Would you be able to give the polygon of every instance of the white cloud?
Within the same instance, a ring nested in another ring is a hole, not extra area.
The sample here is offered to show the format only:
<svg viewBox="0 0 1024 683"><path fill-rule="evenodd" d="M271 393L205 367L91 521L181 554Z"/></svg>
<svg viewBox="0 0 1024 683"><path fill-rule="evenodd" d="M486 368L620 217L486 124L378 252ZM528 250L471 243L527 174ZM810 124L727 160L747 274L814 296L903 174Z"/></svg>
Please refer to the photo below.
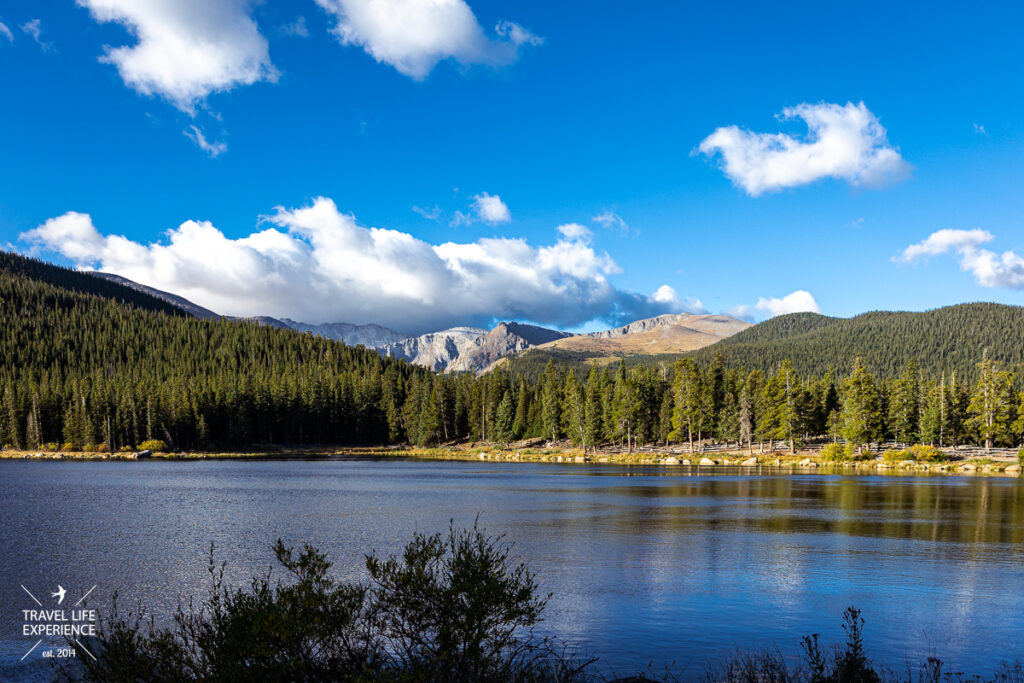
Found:
<svg viewBox="0 0 1024 683"><path fill-rule="evenodd" d="M808 292L804 290L797 290L781 298L773 298L759 297L757 303L753 305L740 305L726 311L726 314L735 317L750 320L758 318L763 319L796 312L809 312L820 313L820 309L814 297Z"/></svg>
<svg viewBox="0 0 1024 683"><path fill-rule="evenodd" d="M686 312L698 314L707 312L702 303L698 298L692 297L680 297L675 289L666 284L659 287L652 296L651 299L655 302L666 306L673 312Z"/></svg>
<svg viewBox="0 0 1024 683"><path fill-rule="evenodd" d="M107 47L101 61L116 65L123 82L142 94L162 96L183 111L191 113L209 94L265 80L276 81L278 73L270 61L267 42L250 15L250 2L246 0L75 0L88 9L96 21L121 23L138 41L133 46Z"/></svg>
<svg viewBox="0 0 1024 683"><path fill-rule="evenodd" d="M379 62L391 65L401 73L416 80L423 80L438 62L450 58L464 64L506 64L515 60L521 45L539 45L543 40L519 25L508 21L500 21L495 28L496 38L488 38L465 0L316 0L317 4L338 20L332 31L342 44L359 46Z"/></svg>
<svg viewBox="0 0 1024 683"><path fill-rule="evenodd" d="M457 210L450 225L469 225L475 222L483 222L493 225L510 222L511 216L508 206L501 200L500 196L483 192L472 197L469 214Z"/></svg>
<svg viewBox="0 0 1024 683"><path fill-rule="evenodd" d="M709 156L721 154L724 173L751 196L811 183L824 178L842 179L853 185L876 185L900 179L908 172L909 166L902 158L899 151L888 143L886 131L874 114L861 104L803 104L783 110L781 119L802 119L809 129L805 139L782 133L757 133L734 126L720 127L700 143L699 151Z"/></svg>
<svg viewBox="0 0 1024 683"><path fill-rule="evenodd" d="M44 51L48 51L52 48L52 44L41 39L42 31L41 19L35 18L21 24L19 27L22 32L30 36ZM10 34L9 28L6 33ZM8 28L4 25L4 29Z"/></svg>
<svg viewBox="0 0 1024 683"><path fill-rule="evenodd" d="M922 258L942 254L952 250L960 252L966 250L974 250L980 245L994 239L993 235L987 231L980 229L965 230L949 229L944 229L935 232L921 242L908 246L897 259L906 262L910 262Z"/></svg>
<svg viewBox="0 0 1024 683"><path fill-rule="evenodd" d="M80 264L95 258L95 254L106 248L106 240L96 231L89 214L70 211L58 217L49 219L35 229L21 235L20 239L53 248L52 245L61 245L59 251L62 255Z"/></svg>
<svg viewBox="0 0 1024 683"><path fill-rule="evenodd" d="M225 142L209 142L203 133L197 126L193 125L183 133L190 139L202 150L208 154L212 159L227 151L228 148Z"/></svg>
<svg viewBox="0 0 1024 683"><path fill-rule="evenodd" d="M14 36L12 32L8 26L1 21L0 22L0 36L6 37L9 42L13 42Z"/></svg>
<svg viewBox="0 0 1024 683"><path fill-rule="evenodd" d="M621 271L609 255L597 252L583 240L561 238L551 245L534 247L522 239L488 238L466 243L431 244L396 230L362 227L352 215L340 212L332 200L320 197L301 209L280 208L265 220L271 226L234 240L208 222L190 220L167 232L167 240L146 245L121 236L100 234L88 214L67 213L21 235L22 240L39 248L58 252L82 267L113 272L146 285L175 293L225 315L269 315L313 322L340 321L383 324L411 334L462 324L486 324L494 318L519 319L569 327L597 319L616 324L679 310L685 303L670 289L662 288L652 297L617 289L607 277Z"/></svg>
<svg viewBox="0 0 1024 683"><path fill-rule="evenodd" d="M570 223L558 226L556 230L566 238L572 240L588 241L592 236L591 231L586 227L577 223Z"/></svg>
<svg viewBox="0 0 1024 683"><path fill-rule="evenodd" d="M610 210L606 210L592 218L592 221L599 224L608 229L617 229L623 232L628 232L630 226L616 213Z"/></svg>
<svg viewBox="0 0 1024 683"><path fill-rule="evenodd" d="M492 195L484 192L473 197L473 208L475 212L484 222L493 224L511 222L511 215L508 207L501 199L499 195Z"/></svg>
<svg viewBox="0 0 1024 683"><path fill-rule="evenodd" d="M1000 287L1016 289L1024 289L1024 258L1009 250L1000 254L979 247L995 238L990 232L980 229L964 230L944 229L934 232L922 242L908 246L894 261L911 262L954 251L959 257L961 270L972 273L979 284L986 287Z"/></svg>

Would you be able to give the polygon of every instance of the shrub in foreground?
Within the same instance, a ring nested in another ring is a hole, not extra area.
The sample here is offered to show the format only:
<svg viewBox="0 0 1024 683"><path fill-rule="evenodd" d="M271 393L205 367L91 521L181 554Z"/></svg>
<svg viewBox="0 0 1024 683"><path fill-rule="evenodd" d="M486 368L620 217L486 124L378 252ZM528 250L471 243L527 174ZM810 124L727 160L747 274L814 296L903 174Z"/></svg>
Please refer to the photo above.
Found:
<svg viewBox="0 0 1024 683"><path fill-rule="evenodd" d="M200 606L180 606L171 627L159 628L142 612L120 613L115 595L113 608L98 624L99 635L88 644L96 659L83 652L61 671L65 679L102 682L119 681L173 682L186 681L255 683L264 681L420 683L580 683L603 680L591 667L596 660L579 661L554 639L534 634L550 596L540 595L535 578L525 564L513 561L510 544L501 537L490 537L475 526L469 530L449 529L448 535L416 535L400 555L383 558L374 553L366 557L368 583L340 583L330 577L331 564L323 553L308 544L297 554L279 540L273 550L289 579L273 581L270 572L252 579L247 588L231 589L224 584L224 565L217 566L210 551L210 593ZM704 683L1024 683L1024 666L1005 664L987 679L948 671L936 656L902 673L871 663L864 648L864 622L860 611L850 606L843 614L844 645L823 649L817 633L801 639L802 661L788 658L778 650L740 652L705 670ZM663 681L684 680L667 670ZM655 678L635 677L618 680L655 682Z"/></svg>
<svg viewBox="0 0 1024 683"><path fill-rule="evenodd" d="M169 448L168 444L162 440L154 439L150 439L139 444L139 450L149 450L155 452L168 452Z"/></svg>
<svg viewBox="0 0 1024 683"><path fill-rule="evenodd" d="M323 553L308 545L298 554L279 541L273 550L289 581L273 581L270 573L253 579L247 589L231 589L224 584L224 565L216 566L210 554L211 592L200 606L180 606L171 628L158 628L140 612L124 615L115 608L101 623L95 645L97 660L81 655L87 681L416 681L487 682L580 681L591 662L578 662L552 638L536 636L532 628L539 623L549 596L540 595L533 573L511 557L511 545L501 537L489 537L474 526L470 531L450 529L447 536L417 534L398 557L366 556L369 583L339 583L329 576L331 564Z"/></svg>

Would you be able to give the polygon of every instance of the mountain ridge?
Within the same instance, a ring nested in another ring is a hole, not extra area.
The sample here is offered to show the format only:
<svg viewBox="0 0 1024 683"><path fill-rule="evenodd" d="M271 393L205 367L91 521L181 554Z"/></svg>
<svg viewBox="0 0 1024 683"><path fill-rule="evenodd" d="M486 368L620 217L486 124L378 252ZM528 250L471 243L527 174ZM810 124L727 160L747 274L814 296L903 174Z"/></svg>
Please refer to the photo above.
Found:
<svg viewBox="0 0 1024 683"><path fill-rule="evenodd" d="M727 365L772 371L787 357L800 374L822 374L831 368L842 374L849 370L855 358L861 357L869 371L883 375L898 374L910 359L916 360L924 373L931 375L954 370L966 377L973 376L977 363L986 351L993 360L1011 368L1024 366L1024 346L1018 342L1024 329L1024 307L984 302L951 305L920 312L904 311L871 311L848 318L829 317L813 313L798 313L778 316L688 355L698 361L710 361L719 353Z"/></svg>

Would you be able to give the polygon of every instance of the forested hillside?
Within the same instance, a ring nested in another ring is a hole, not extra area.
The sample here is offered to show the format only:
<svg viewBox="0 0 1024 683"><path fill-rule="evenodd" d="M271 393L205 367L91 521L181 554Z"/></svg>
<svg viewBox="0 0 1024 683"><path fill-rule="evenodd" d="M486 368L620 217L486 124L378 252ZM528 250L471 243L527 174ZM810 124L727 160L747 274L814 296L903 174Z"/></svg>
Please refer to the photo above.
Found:
<svg viewBox="0 0 1024 683"><path fill-rule="evenodd" d="M967 349L947 348L945 356L928 343L876 335L913 334L913 325L892 332L866 324L848 348L881 348L868 358L887 367L884 348L921 349L922 355L889 372L872 373L869 364L846 358L835 347L830 365L852 368L848 373L806 372L783 356L776 365L768 355L756 358L768 368L742 369L742 356L713 355L707 362L688 359L631 367L624 363L581 371L548 363L536 378L501 368L479 377L472 373L441 374L321 337L257 324L192 318L129 289L7 254L0 264L0 445L6 448L120 449L158 438L174 449L222 449L264 444L294 445L412 443L426 445L470 439L504 444L523 438L567 439L586 449L609 443L625 444L712 439L748 444L766 439L797 441L814 436L840 436L856 445L891 438L908 443L1017 445L1024 437L1024 394L1018 393L1014 372L1001 360L1018 341L1020 332L1003 327L1019 309L995 307L994 330L986 329L981 306L953 307L950 320L977 325ZM779 342L829 330L836 321L804 314L748 331L755 337L735 349ZM910 320L905 314L870 314L860 318ZM993 340L988 358L976 341ZM947 369L937 361L943 357L955 360ZM931 378L918 370L918 363L931 369Z"/></svg>
<svg viewBox="0 0 1024 683"><path fill-rule="evenodd" d="M57 266L9 252L0 251L0 271L7 280L30 280L51 284L64 289L85 294L93 294L144 310L161 312L179 316L187 315L182 309L168 302L148 294L93 275ZM11 311L3 310L5 316Z"/></svg>
<svg viewBox="0 0 1024 683"><path fill-rule="evenodd" d="M796 313L773 318L706 348L693 352L688 356L700 362L708 362L720 353L727 366L771 371L785 359L790 359L796 371L805 374L822 374L832 368L844 374L850 370L856 357L861 357L868 371L883 376L895 376L913 359L926 376L937 380L942 373L956 373L967 380L976 378L978 361L985 349L992 360L1018 370L1024 363L1024 308L990 303L976 303L951 306L921 313L903 312L870 312L849 319L831 318L812 313Z"/></svg>
<svg viewBox="0 0 1024 683"><path fill-rule="evenodd" d="M146 439L162 439L178 449L259 443L380 443L398 437L397 410L403 403L405 385L431 373L401 362L381 358L377 353L305 334L248 323L195 319L160 300L108 281L5 253L0 263L0 345L3 361L0 371L0 445L33 448L48 442L75 445L133 446Z"/></svg>

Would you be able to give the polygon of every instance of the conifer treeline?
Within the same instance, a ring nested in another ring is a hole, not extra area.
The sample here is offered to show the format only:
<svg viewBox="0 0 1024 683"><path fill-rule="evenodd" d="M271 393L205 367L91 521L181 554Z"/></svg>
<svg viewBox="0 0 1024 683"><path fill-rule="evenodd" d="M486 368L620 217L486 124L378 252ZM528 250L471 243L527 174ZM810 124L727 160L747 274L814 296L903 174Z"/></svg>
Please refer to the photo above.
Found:
<svg viewBox="0 0 1024 683"><path fill-rule="evenodd" d="M768 439L798 441L809 436L835 435L857 444L892 438L905 443L1017 445L1024 435L1024 394L1015 393L1014 377L987 358L979 359L978 378L969 385L954 373L925 380L912 361L896 377L873 377L860 361L845 379L832 373L800 377L787 359L771 372L726 367L720 356L702 364L684 358L671 367L593 367L583 373L549 364L537 381L499 369L479 378L469 374L437 375L404 362L381 358L376 352L286 330L228 321L206 321L149 309L146 301L91 293L0 268L0 352L0 445L32 449L48 444L95 445L116 449L159 438L177 449L231 448L262 444L370 444L410 442L425 445L468 439L505 443L524 438L568 439L585 448L612 442L629 447L652 442L718 440L748 444Z"/></svg>
<svg viewBox="0 0 1024 683"><path fill-rule="evenodd" d="M848 374L858 356L873 374L883 377L896 377L912 359L929 379L938 380L953 373L971 382L977 381L979 360L987 348L988 356L1010 369L1024 368L1024 346L1019 342L1024 326L1024 307L987 303L971 303L949 306L923 312L875 311L848 318L834 318L812 313L798 313L776 317L742 331L714 345L688 354L698 362L710 363L718 352L723 354L726 365L760 369L765 372L774 371L784 359L789 359L800 374L821 375L831 369Z"/></svg>

